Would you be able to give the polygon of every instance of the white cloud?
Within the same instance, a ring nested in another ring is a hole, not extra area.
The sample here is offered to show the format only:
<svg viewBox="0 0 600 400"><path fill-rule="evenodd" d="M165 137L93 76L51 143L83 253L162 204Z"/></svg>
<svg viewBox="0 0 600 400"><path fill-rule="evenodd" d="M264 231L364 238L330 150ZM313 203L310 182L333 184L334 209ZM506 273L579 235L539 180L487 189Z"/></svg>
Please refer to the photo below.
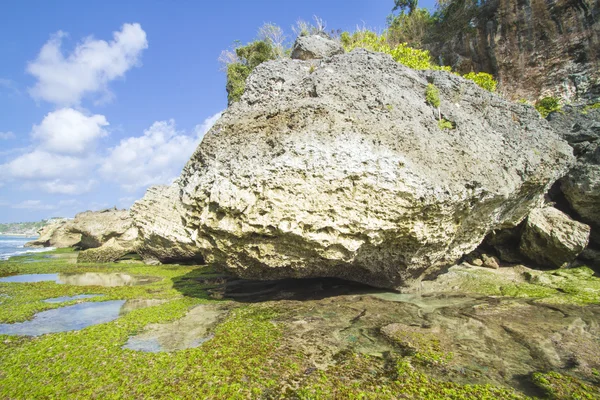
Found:
<svg viewBox="0 0 600 400"><path fill-rule="evenodd" d="M33 98L43 100L60 105L77 105L86 94L100 93L106 98L112 96L107 86L110 81L124 76L127 71L134 66L138 65L142 51L148 47L146 34L138 23L123 25L121 31L114 32L112 41L97 40L90 37L84 39L66 58L62 51L62 41L66 34L61 31L57 32L41 49L36 59L28 64L27 71L38 79L34 87L30 88L29 92Z"/></svg>
<svg viewBox="0 0 600 400"><path fill-rule="evenodd" d="M170 183L180 172L183 166L194 150L198 142L196 137L186 135L182 132L176 131L174 120L156 122L139 137L133 137L122 140L119 145L111 149L110 154L103 163L100 169L101 174L105 179L114 181L120 184L122 188L131 191L153 184L164 183Z"/></svg>
<svg viewBox="0 0 600 400"><path fill-rule="evenodd" d="M10 207L17 209L21 209L42 210L51 210L56 208L56 206L54 205L45 204L40 200L27 200L13 205Z"/></svg>
<svg viewBox="0 0 600 400"><path fill-rule="evenodd" d="M77 157L54 154L41 150L35 150L19 157L3 165L0 165L0 170L6 173L6 176L19 179L31 179L40 180L66 178L80 178L88 172L89 165L87 160Z"/></svg>
<svg viewBox="0 0 600 400"><path fill-rule="evenodd" d="M79 154L90 151L93 147L97 139L107 135L107 132L102 128L109 125L104 115L97 115L87 116L77 110L70 108L63 108L46 115L42 122L38 125L34 125L32 131L32 137L40 142L40 147L49 152L64 154Z"/></svg>
<svg viewBox="0 0 600 400"><path fill-rule="evenodd" d="M48 193L57 194L61 194L76 195L86 193L92 190L92 188L98 183L94 180L86 180L70 181L66 181L62 179L57 179L50 181L44 181L39 183L38 186L39 188Z"/></svg>
<svg viewBox="0 0 600 400"><path fill-rule="evenodd" d="M204 136L212 127L221 116L223 113L223 111L221 111L204 120L203 123L199 124L195 127L195 131L199 139L202 139Z"/></svg>
<svg viewBox="0 0 600 400"><path fill-rule="evenodd" d="M16 137L14 133L10 131L6 132L0 132L0 140L8 140L13 139Z"/></svg>
<svg viewBox="0 0 600 400"><path fill-rule="evenodd" d="M21 95L21 93L17 87L17 86L14 81L4 78L0 78L0 89L9 93L9 95Z"/></svg>
<svg viewBox="0 0 600 400"><path fill-rule="evenodd" d="M193 134L177 131L173 120L156 122L139 137L133 137L122 140L119 145L111 149L110 153L101 166L100 171L105 179L117 182L121 187L130 192L154 184L169 184L180 174L183 167L195 150L204 135L212 126L223 112L220 112L207 118L203 123L196 126Z"/></svg>

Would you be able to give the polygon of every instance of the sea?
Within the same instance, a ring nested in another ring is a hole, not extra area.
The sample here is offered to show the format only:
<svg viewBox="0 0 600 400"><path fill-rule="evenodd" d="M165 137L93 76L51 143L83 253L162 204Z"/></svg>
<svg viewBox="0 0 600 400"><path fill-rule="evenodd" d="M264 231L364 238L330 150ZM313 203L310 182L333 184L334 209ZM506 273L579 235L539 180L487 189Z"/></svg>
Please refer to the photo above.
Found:
<svg viewBox="0 0 600 400"><path fill-rule="evenodd" d="M12 236L4 235L0 235L0 260L6 260L13 256L22 255L26 253L31 253L52 250L51 248L25 248L24 245L26 243L37 238L38 237Z"/></svg>

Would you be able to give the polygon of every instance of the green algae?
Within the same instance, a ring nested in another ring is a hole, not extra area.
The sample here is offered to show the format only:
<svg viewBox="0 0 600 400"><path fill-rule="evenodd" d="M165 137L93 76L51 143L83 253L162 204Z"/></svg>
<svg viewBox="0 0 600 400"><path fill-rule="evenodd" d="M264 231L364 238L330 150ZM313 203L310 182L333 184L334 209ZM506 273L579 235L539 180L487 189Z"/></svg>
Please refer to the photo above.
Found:
<svg viewBox="0 0 600 400"><path fill-rule="evenodd" d="M341 361L327 371L316 374L293 392L294 396L303 399L396 399L400 398L429 400L446 399L460 400L475 399L487 400L506 399L529 399L522 395L509 388L498 387L490 385L463 385L434 378L418 369L407 358L399 358L390 362L387 366L383 366L372 357L365 355L353 353L347 353Z"/></svg>
<svg viewBox="0 0 600 400"><path fill-rule="evenodd" d="M18 259L0 263L0 275L30 273L119 272L139 276L153 276L161 279L146 286L85 287L43 282L24 284L0 283L0 322L14 322L31 318L36 312L76 302L80 300L59 304L44 303L47 298L94 293L104 296L85 301L101 301L117 299L160 299L162 303L146 308L134 310L112 322L89 327L79 331L58 333L36 337L0 336L0 398L28 399L33 398L200 398L223 399L261 398L342 399L529 399L514 389L505 386L449 381L453 358L439 335L414 328L390 337L397 346L382 356L372 356L349 350L341 351L331 365L322 369L313 368L306 349L286 342L293 308L278 307L277 302L245 304L212 298L210 291L222 277L206 266L147 266L139 263L117 264L72 264L69 257L52 258L36 255L40 262L26 263ZM583 304L594 301L598 280L588 268L570 270L521 272L510 277L480 269L460 272L461 286L477 293L539 299L561 299ZM224 304L232 311L211 333L212 339L197 347L173 352L147 353L122 348L129 338L145 330L151 324L162 324L179 320L193 307L214 302ZM598 397L592 386L569 377L538 373L531 379L545 394L545 398L561 399L565 390L576 390Z"/></svg>
<svg viewBox="0 0 600 400"><path fill-rule="evenodd" d="M543 373L539 372L533 374L532 381L539 387L544 390L549 399L556 400L591 400L600 398L600 388L586 383L574 377L554 372Z"/></svg>
<svg viewBox="0 0 600 400"><path fill-rule="evenodd" d="M541 299L545 302L556 304L575 304L579 305L600 303L600 278L594 276L594 271L585 266L569 269L562 269L546 271L535 270L524 267L505 267L492 271L477 267L466 267L462 266L454 267L453 276L445 286L450 287L459 287L460 292L469 293L479 295L521 298ZM441 292L449 290L442 288Z"/></svg>

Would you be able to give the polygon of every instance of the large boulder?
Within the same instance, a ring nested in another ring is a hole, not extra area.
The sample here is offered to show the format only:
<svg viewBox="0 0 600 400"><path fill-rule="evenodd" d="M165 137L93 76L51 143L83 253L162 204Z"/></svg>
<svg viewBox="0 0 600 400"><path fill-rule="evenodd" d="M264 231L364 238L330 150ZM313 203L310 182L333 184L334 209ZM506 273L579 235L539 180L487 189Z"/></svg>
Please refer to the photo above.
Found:
<svg viewBox="0 0 600 400"><path fill-rule="evenodd" d="M150 187L143 198L133 204L130 211L135 225L139 231L139 242L137 251L147 264L182 262L190 262L203 263L203 259L190 234L186 231L182 220L183 208L179 196L180 189L178 181L169 186L162 185Z"/></svg>
<svg viewBox="0 0 600 400"><path fill-rule="evenodd" d="M99 247L113 238L116 244L122 247L134 249L138 233L127 210L107 209L100 211L88 211L77 214L74 219L65 221L41 231L41 236L36 240L27 244L29 246L55 247L59 248L70 247L75 247L82 250Z"/></svg>
<svg viewBox="0 0 600 400"><path fill-rule="evenodd" d="M600 109L581 105L579 106L567 106L560 112L549 114L548 119L552 127L573 147L577 162L565 177L561 179L560 188L571 208L580 217L582 221L592 226L592 241L600 246Z"/></svg>
<svg viewBox="0 0 600 400"><path fill-rule="evenodd" d="M521 238L520 251L529 259L542 266L558 268L566 266L573 261L586 247L589 241L590 227L574 220L564 213L553 207L543 207L532 210L527 218Z"/></svg>
<svg viewBox="0 0 600 400"><path fill-rule="evenodd" d="M296 40L292 48L291 57L293 59L305 60L320 59L344 53L344 50L341 44L322 35L316 34L315 35L299 36Z"/></svg>
<svg viewBox="0 0 600 400"><path fill-rule="evenodd" d="M394 289L412 284L439 271L475 249L491 230L516 226L540 201L550 185L565 173L573 159L571 149L530 106L509 102L458 76L440 71L419 72L394 62L390 56L357 49L350 53L323 59L315 70L310 61L280 60L260 64L249 78L243 98L228 109L205 137L182 173L181 184L186 227L208 263L243 277L265 279L292 277L338 277ZM437 110L426 102L426 89L429 81L439 89L441 116L452 124L453 129L441 129Z"/></svg>

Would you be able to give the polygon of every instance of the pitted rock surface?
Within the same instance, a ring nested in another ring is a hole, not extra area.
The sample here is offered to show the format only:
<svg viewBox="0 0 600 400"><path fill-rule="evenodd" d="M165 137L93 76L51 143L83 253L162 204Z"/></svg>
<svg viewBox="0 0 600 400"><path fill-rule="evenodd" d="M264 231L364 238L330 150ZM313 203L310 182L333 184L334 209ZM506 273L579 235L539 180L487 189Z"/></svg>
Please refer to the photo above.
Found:
<svg viewBox="0 0 600 400"><path fill-rule="evenodd" d="M573 161L572 150L531 107L509 102L462 78L440 71L419 72L398 64L387 55L360 50L323 59L315 70L310 61L280 59L259 65L248 79L245 93L240 101L229 108L205 137L180 176L185 225L208 263L247 278L270 279L288 277L338 277L393 288L411 285L453 263L476 248L491 230L517 226L538 203L550 185L565 173ZM454 123L455 129L439 129L438 111L424 100L428 82L434 83L440 91L442 117Z"/></svg>
<svg viewBox="0 0 600 400"><path fill-rule="evenodd" d="M344 53L344 49L340 43L320 35L311 35L309 36L299 36L296 40L292 48L291 58L302 60L321 59L335 55L342 54Z"/></svg>
<svg viewBox="0 0 600 400"><path fill-rule="evenodd" d="M526 221L520 243L520 250L525 256L539 265L554 268L566 266L573 261L586 247L589 241L590 226L574 220L564 213L553 207L544 207L532 210Z"/></svg>
<svg viewBox="0 0 600 400"><path fill-rule="evenodd" d="M147 264L179 262L203 262L202 257L190 235L185 229L182 219L182 206L179 196L179 187L177 181L170 186L162 185L150 187L143 198L134 203L131 208L131 214L135 225L139 231L139 243L137 251Z"/></svg>

